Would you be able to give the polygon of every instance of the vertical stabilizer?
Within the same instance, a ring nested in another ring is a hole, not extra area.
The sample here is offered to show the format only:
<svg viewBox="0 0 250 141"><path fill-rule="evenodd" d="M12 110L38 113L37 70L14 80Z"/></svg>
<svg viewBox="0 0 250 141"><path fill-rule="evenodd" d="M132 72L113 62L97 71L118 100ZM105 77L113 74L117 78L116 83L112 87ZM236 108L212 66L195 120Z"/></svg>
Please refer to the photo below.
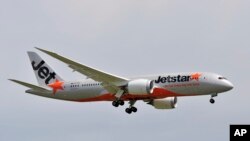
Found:
<svg viewBox="0 0 250 141"><path fill-rule="evenodd" d="M28 52L29 57L31 62L32 68L34 71L36 77L40 86L46 86L47 88L47 85L56 81L56 80L63 81L63 79L48 65L37 53L33 52Z"/></svg>

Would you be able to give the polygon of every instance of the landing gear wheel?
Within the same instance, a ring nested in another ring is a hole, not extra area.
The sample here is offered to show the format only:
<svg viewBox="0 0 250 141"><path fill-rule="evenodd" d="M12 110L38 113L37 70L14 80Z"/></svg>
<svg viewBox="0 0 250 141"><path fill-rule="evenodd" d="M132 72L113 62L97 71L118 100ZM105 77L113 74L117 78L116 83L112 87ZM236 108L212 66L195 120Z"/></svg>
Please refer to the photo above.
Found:
<svg viewBox="0 0 250 141"><path fill-rule="evenodd" d="M131 111L135 112L133 113L137 112L137 108L135 107L131 107Z"/></svg>
<svg viewBox="0 0 250 141"><path fill-rule="evenodd" d="M112 104L114 107L118 107L119 105L120 104L116 101L113 101Z"/></svg>
<svg viewBox="0 0 250 141"><path fill-rule="evenodd" d="M210 99L210 103L213 104L215 103L215 100L214 99Z"/></svg>
<svg viewBox="0 0 250 141"><path fill-rule="evenodd" d="M127 108L125 109L126 113L131 114L132 112L131 108Z"/></svg>
<svg viewBox="0 0 250 141"><path fill-rule="evenodd" d="M122 106L124 105L124 101L122 100L118 100L118 104Z"/></svg>
<svg viewBox="0 0 250 141"><path fill-rule="evenodd" d="M130 100L129 103L129 107L125 109L126 113L131 114L133 111L134 113L137 112L137 108L133 106L135 104L136 100Z"/></svg>

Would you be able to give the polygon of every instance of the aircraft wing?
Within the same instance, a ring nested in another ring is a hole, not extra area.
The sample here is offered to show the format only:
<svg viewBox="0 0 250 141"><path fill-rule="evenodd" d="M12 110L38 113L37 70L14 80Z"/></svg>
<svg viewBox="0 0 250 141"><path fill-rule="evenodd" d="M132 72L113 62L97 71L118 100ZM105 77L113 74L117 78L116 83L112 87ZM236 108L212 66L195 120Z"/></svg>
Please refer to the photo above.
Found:
<svg viewBox="0 0 250 141"><path fill-rule="evenodd" d="M8 79L11 81L19 84L25 86L34 90L43 91L48 91L48 90L42 87L41 87L31 84L17 80L13 79Z"/></svg>
<svg viewBox="0 0 250 141"><path fill-rule="evenodd" d="M120 86L126 85L128 81L128 79L113 75L96 69L82 64L57 54L53 52L42 49L35 47L37 49L59 60L65 63L71 68L76 71L94 80L100 82L102 82L103 87L111 93L115 94L116 93L120 90Z"/></svg>

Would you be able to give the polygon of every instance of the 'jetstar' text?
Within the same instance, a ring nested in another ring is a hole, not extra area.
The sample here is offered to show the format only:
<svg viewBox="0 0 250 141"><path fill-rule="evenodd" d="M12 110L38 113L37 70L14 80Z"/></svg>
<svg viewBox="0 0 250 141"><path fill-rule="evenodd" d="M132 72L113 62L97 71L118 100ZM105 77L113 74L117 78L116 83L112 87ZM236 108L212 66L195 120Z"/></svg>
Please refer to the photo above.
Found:
<svg viewBox="0 0 250 141"><path fill-rule="evenodd" d="M164 83L168 82L168 83L183 82L187 82L191 80L191 76L183 76L179 75L177 76L169 76L165 77L159 76L157 80L155 80L155 83Z"/></svg>

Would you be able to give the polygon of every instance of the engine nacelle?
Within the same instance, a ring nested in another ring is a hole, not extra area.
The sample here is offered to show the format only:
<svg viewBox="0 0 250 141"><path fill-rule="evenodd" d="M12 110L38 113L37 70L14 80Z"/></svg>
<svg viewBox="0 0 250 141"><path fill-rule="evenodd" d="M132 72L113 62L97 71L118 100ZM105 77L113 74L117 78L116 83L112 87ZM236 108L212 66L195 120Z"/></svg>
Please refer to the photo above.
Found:
<svg viewBox="0 0 250 141"><path fill-rule="evenodd" d="M127 88L129 94L134 95L145 95L152 94L153 92L154 87L154 83L153 80L143 79L135 79L137 80L133 80L128 83Z"/></svg>
<svg viewBox="0 0 250 141"><path fill-rule="evenodd" d="M148 104L150 104L156 108L157 109L173 109L177 107L177 97L169 97L167 98L161 99L157 99L153 100Z"/></svg>

